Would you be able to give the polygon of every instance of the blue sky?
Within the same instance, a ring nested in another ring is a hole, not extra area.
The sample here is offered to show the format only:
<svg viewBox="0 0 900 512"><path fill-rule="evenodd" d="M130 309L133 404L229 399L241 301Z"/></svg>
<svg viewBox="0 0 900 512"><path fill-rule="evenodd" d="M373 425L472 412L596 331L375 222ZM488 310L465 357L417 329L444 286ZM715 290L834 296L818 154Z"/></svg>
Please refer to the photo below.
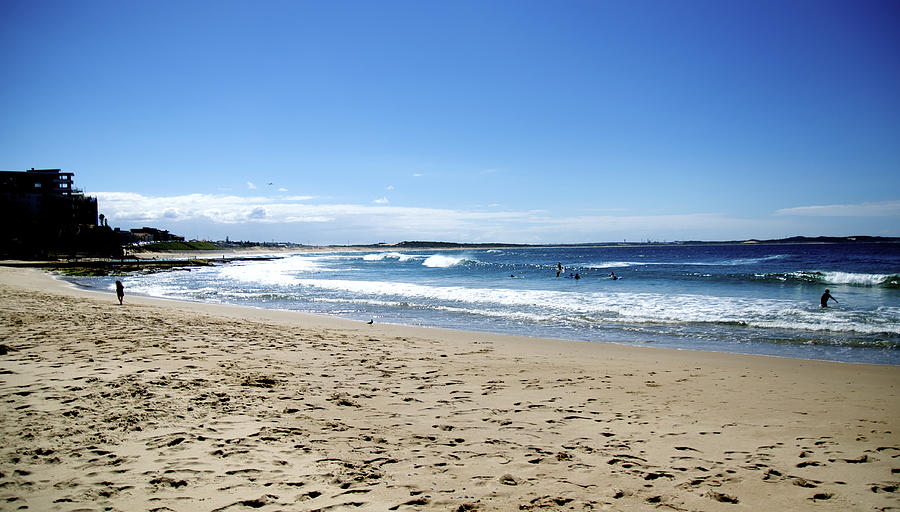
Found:
<svg viewBox="0 0 900 512"><path fill-rule="evenodd" d="M0 169L59 168L75 172L76 185L99 197L101 211L118 227L159 226L190 237L332 243L427 240L551 243L650 239L657 240L770 238L797 235L900 235L900 6L892 1L631 2L433 1L264 1L54 2L38 0L0 2Z"/></svg>

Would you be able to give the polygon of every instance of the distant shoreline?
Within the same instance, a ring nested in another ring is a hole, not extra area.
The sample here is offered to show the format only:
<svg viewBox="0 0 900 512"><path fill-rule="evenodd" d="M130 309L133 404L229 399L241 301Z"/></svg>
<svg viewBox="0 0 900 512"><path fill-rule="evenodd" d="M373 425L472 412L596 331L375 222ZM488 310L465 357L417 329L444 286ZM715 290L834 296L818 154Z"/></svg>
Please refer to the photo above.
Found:
<svg viewBox="0 0 900 512"><path fill-rule="evenodd" d="M798 237L778 239L757 239L722 241L629 242L598 242L558 244L474 243L466 243L431 241L407 241L392 243L337 245L307 245L288 243L263 243L250 245L234 244L223 245L219 249L173 250L131 249L131 254L142 259L147 254L166 254L183 253L198 254L223 252L237 254L263 254L299 252L328 252L382 250L440 250L469 249L519 249L542 248L571 248L677 246L774 245L819 244L896 243L900 243L900 237L857 236L839 237Z"/></svg>
<svg viewBox="0 0 900 512"><path fill-rule="evenodd" d="M204 248L191 249L188 242L183 248L152 249L152 245L126 248L126 256L115 258L81 257L37 260L17 259L0 260L0 266L45 268L66 267L103 267L135 265L143 266L153 261L155 265L168 266L194 261L200 266L214 262L231 261L296 254L341 252L390 251L488 250L519 249L587 248L640 247L679 247L702 246L792 245L859 244L863 243L886 244L900 244L900 237L850 236L845 237L792 237L784 239L717 241L635 242L604 242L569 244L464 243L429 241L406 241L395 243L361 244L355 245L306 245L290 243L280 243L232 242L214 249ZM221 242L208 242L215 245Z"/></svg>

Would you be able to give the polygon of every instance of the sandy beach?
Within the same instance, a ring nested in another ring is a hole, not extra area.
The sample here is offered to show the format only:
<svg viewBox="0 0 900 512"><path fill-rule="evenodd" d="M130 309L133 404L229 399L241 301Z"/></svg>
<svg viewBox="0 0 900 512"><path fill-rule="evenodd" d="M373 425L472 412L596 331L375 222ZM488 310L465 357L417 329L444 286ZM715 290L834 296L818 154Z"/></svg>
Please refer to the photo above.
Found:
<svg viewBox="0 0 900 512"><path fill-rule="evenodd" d="M689 510L694 511L825 510L900 510L900 399L900 368L563 341L352 322L297 313L211 305L126 296L124 307L109 293L74 288L37 270L0 268L0 434L0 510L242 511L409 510Z"/></svg>

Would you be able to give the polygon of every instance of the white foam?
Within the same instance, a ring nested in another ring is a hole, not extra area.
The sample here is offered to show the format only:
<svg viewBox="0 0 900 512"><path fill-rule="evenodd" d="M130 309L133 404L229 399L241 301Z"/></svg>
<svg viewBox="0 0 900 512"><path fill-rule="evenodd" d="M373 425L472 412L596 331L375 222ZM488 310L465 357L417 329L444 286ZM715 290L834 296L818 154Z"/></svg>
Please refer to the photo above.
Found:
<svg viewBox="0 0 900 512"><path fill-rule="evenodd" d="M770 256L754 258L742 258L727 260L722 261L718 263L713 263L714 265L733 266L746 265L750 265L767 261L782 259L787 256L779 254Z"/></svg>
<svg viewBox="0 0 900 512"><path fill-rule="evenodd" d="M706 262L696 261L674 261L670 262L650 261L614 261L586 264L585 268L606 268L621 267L644 266L660 266L664 265L675 266L733 266L750 265L767 261L782 259L786 255L775 255L771 256L756 258L746 258Z"/></svg>
<svg viewBox="0 0 900 512"><path fill-rule="evenodd" d="M822 278L826 283L859 285L868 286L880 285L893 276L888 274L872 274L860 273L838 272L821 272Z"/></svg>
<svg viewBox="0 0 900 512"><path fill-rule="evenodd" d="M579 315L598 321L657 324L709 324L738 323L753 327L787 328L814 331L828 331L874 333L883 332L900 334L900 326L892 312L866 314L835 309L824 312L815 307L805 307L792 300L733 297L717 297L708 295L601 292L586 293L543 290L520 290L497 288L470 288L458 286L429 286L407 283L389 283L371 281L300 279L299 285L348 292L356 298L397 297L399 301L414 300L422 302L430 308L458 308L474 314L486 315L485 310L491 310L490 316L522 317L535 315L542 318L563 318Z"/></svg>
<svg viewBox="0 0 900 512"><path fill-rule="evenodd" d="M436 254L437 255L432 255L425 259L422 265L427 267L446 268L454 266L466 260L466 258L458 256L451 256Z"/></svg>
<svg viewBox="0 0 900 512"><path fill-rule="evenodd" d="M146 281L136 281L133 283L126 283L126 289L127 293L131 293L162 298L188 298L195 290L181 286L177 286L163 283L158 284Z"/></svg>
<svg viewBox="0 0 900 512"><path fill-rule="evenodd" d="M297 283L297 274L319 272L331 270L322 265L322 258L305 256L294 256L275 260L234 263L221 267L219 278L245 282L249 282L267 285L293 285Z"/></svg>
<svg viewBox="0 0 900 512"><path fill-rule="evenodd" d="M585 264L585 268L622 268L640 265L642 263L619 261L612 261L608 262L595 263L586 265Z"/></svg>
<svg viewBox="0 0 900 512"><path fill-rule="evenodd" d="M389 252L387 253L379 253L367 254L363 256L363 261L383 261L387 259L395 259L401 262L409 261L415 258L415 256L396 252Z"/></svg>

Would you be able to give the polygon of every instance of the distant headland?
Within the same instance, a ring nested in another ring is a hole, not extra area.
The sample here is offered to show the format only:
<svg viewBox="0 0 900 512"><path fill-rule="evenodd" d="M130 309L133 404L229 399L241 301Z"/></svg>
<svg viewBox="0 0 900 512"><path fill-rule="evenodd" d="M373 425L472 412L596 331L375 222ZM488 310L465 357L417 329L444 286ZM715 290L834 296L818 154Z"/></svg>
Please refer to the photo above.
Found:
<svg viewBox="0 0 900 512"><path fill-rule="evenodd" d="M152 253L254 249L291 250L311 249L336 250L430 250L520 248L555 247L588 247L649 246L719 245L814 244L900 243L900 237L888 237L860 235L841 237L814 237L798 236L776 239L758 239L715 241L704 241L700 240L661 242L650 241L594 242L571 244L526 244L497 242L483 243L474 243L435 241L405 241L393 243L384 242L369 244L323 245L306 245L289 242L218 241L173 241L155 242L129 247L129 253Z"/></svg>
<svg viewBox="0 0 900 512"><path fill-rule="evenodd" d="M393 244L374 244L369 247L381 248L385 247L409 249L426 248L481 248L512 247L589 247L624 246L669 245L736 245L759 244L833 244L856 243L900 243L900 237L888 237L860 235L841 237L830 237L822 236L816 237L796 236L778 239L758 239L715 241L694 240L665 242L649 241L595 242L571 244L517 244L495 243L464 243L421 241L406 241Z"/></svg>

